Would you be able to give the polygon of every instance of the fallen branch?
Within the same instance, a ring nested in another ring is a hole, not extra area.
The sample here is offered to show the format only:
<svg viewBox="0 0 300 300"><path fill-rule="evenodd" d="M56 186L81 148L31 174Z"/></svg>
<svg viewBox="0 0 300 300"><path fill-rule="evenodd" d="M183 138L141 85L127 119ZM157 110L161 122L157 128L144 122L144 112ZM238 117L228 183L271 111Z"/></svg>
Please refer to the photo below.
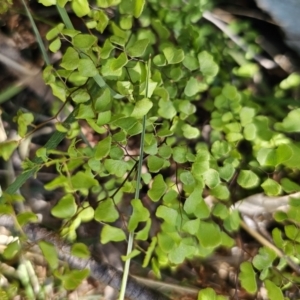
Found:
<svg viewBox="0 0 300 300"><path fill-rule="evenodd" d="M51 243L55 246L59 259L69 264L70 267L76 269L89 269L91 277L120 291L123 273L121 271L106 263L99 263L92 259L82 259L75 256L71 255L71 246L66 243L60 236L42 227L38 224L31 223L22 227L23 232L32 243L36 243L41 240ZM166 300L170 299L158 291L153 290L138 282L132 277L129 276L125 296L131 299L146 300ZM12 217L3 214L0 218L0 225L5 227L13 232L16 232L15 224Z"/></svg>

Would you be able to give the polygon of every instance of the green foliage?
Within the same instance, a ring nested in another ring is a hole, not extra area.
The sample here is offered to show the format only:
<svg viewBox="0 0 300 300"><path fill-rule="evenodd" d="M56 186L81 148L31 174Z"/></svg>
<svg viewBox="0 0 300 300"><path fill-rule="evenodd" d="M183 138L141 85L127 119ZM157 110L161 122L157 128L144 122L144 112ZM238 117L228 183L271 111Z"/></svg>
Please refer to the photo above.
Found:
<svg viewBox="0 0 300 300"><path fill-rule="evenodd" d="M49 265L53 270L57 269L58 267L59 262L55 247L51 244L44 241L41 241L38 243L41 250Z"/></svg>
<svg viewBox="0 0 300 300"><path fill-rule="evenodd" d="M223 296L217 295L213 289L211 288L207 288L203 289L199 292L197 300L225 300L229 298Z"/></svg>
<svg viewBox="0 0 300 300"><path fill-rule="evenodd" d="M76 16L82 17L89 31L81 32L61 23L52 28L46 36L51 52L63 51L62 59L56 66L47 66L44 71L44 79L58 99L74 106L74 118L68 123L56 123L57 134L68 139L68 149L63 151L43 146L36 153L39 161L22 163L26 172L55 165L58 175L44 187L49 190L63 188L65 195L51 208L51 214L62 221L62 234L72 241L76 240L76 230L83 222L96 221L104 225L98 238L101 243L125 241L128 233L133 234L135 241L152 241L145 251L143 266L151 265L155 275L160 276L160 268L177 266L186 260L209 256L219 247L233 247L234 241L229 235L239 229L241 219L238 211L230 209L231 200L260 192L273 196L299 191L300 187L296 179L300 168L299 143L292 134L299 133L300 109L290 106L282 112L270 113L268 105L260 105L245 87L252 76L258 72L259 66L247 59L241 65L233 60L239 50L228 47L222 34L208 23L198 24L203 12L210 8L210 1L204 1L168 2L136 0L98 0L93 8L86 0L73 0L71 6ZM270 299L280 299L281 292L279 279L273 282L276 256L272 250L262 247L252 261L241 263L239 279L243 288L253 294L257 292L257 278L264 282ZM284 237L277 227L272 233L273 241L285 253L300 260L298 228L300 211L298 201L291 200L292 210L275 214L277 222L293 221L284 225ZM89 272L82 270L55 274L67 289L73 289ZM19 111L13 120L17 123L19 137L25 138L34 121L32 113ZM56 269L58 264L56 253L47 243L41 242L40 247L51 269ZM20 141L5 141L0 144L0 156L8 161ZM91 128L95 137L91 146L78 137L82 123ZM277 87L283 91L291 89L299 84L299 75L293 73ZM72 246L72 253L80 257L89 257L89 251L85 245L78 243ZM226 299L210 289L202 289L197 299ZM17 221L22 225L34 220L33 214L18 214ZM130 197L131 213L120 211L123 199ZM8 246L7 256L18 254L19 248L13 243ZM135 249L122 258L127 260L144 252ZM143 157L143 175L137 175L138 160ZM151 227L154 222L160 222L160 231L155 234ZM136 195L143 188L148 201ZM57 1L43 0L45 6L54 5ZM112 9L118 17L109 17L107 8ZM89 195L97 200L96 204L89 203ZM122 228L116 227L119 220L125 221ZM67 2L62 0L57 2L62 8ZM232 74L224 71L224 67L234 70ZM144 153L135 153L140 146ZM205 130L204 124L209 127L209 135ZM98 40L99 32L104 40ZM141 134L143 146L139 144ZM214 198L211 204L207 198Z"/></svg>
<svg viewBox="0 0 300 300"><path fill-rule="evenodd" d="M243 262L240 267L241 273L240 271L239 277L242 287L250 293L252 294L256 293L257 289L257 285L255 273L253 269L252 264L249 262Z"/></svg>

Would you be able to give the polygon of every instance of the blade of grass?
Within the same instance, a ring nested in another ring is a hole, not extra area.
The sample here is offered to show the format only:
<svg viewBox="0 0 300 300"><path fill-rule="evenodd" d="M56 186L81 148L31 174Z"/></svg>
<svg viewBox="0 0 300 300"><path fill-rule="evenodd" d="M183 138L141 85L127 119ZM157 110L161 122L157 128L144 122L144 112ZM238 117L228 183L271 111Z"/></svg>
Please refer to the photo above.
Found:
<svg viewBox="0 0 300 300"><path fill-rule="evenodd" d="M56 4L56 7L59 13L61 18L67 29L74 29L73 25L71 21L67 12L64 7L59 6L59 4Z"/></svg>
<svg viewBox="0 0 300 300"><path fill-rule="evenodd" d="M1 91L0 98L0 104L1 104L7 101L13 97L21 92L25 87L25 86L19 83L15 84L13 84L13 85L7 88L3 91Z"/></svg>
<svg viewBox="0 0 300 300"><path fill-rule="evenodd" d="M30 11L27 6L25 1L23 0L22 1L29 19L34 32L40 49L42 53L43 57L44 60L47 65L50 65L50 60L47 54L47 52L43 43L42 39L35 23Z"/></svg>
<svg viewBox="0 0 300 300"><path fill-rule="evenodd" d="M135 193L135 199L139 199L140 193L140 186L143 161L144 149L145 128L146 126L146 114L143 118L142 125L142 130L140 144L140 155L137 170L137 177ZM127 283L128 280L130 263L131 259L127 259L125 263L123 275L121 288L119 298L119 300L124 300ZM146 98L148 98L148 89L150 77L151 61L151 57L150 57L147 64L146 65L147 69L146 86ZM129 235L127 249L127 256L132 252L134 237L134 232L130 232Z"/></svg>

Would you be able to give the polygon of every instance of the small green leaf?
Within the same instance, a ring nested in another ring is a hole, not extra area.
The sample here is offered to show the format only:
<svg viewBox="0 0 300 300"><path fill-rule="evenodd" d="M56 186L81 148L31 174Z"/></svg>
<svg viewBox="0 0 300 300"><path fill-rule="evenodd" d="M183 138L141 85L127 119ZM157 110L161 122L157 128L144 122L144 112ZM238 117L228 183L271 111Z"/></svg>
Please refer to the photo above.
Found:
<svg viewBox="0 0 300 300"><path fill-rule="evenodd" d="M209 170L209 160L210 156L207 151L199 151L196 156L196 158L192 166L192 173L195 178L197 178L208 170Z"/></svg>
<svg viewBox="0 0 300 300"><path fill-rule="evenodd" d="M149 39L140 39L142 40L137 40L134 44L130 46L127 50L128 55L132 57L139 57L143 56L149 43Z"/></svg>
<svg viewBox="0 0 300 300"><path fill-rule="evenodd" d="M269 280L265 280L264 282L268 293L268 299L273 300L283 300L285 299L282 293L282 291L280 287L279 287L273 282Z"/></svg>
<svg viewBox="0 0 300 300"><path fill-rule="evenodd" d="M151 187L147 193L151 200L155 202L156 202L163 196L167 189L167 187L166 183L165 183L162 175L160 174L156 176L155 176Z"/></svg>
<svg viewBox="0 0 300 300"><path fill-rule="evenodd" d="M103 59L109 59L107 58L111 55L110 54L114 48L114 47L109 40L110 39L106 39L102 48L101 47L100 57Z"/></svg>
<svg viewBox="0 0 300 300"><path fill-rule="evenodd" d="M123 37L115 35L114 35L109 38L111 39L109 39L112 44L113 45L115 46L116 44L116 47L121 46L119 47L124 48L126 44L126 39Z"/></svg>
<svg viewBox="0 0 300 300"><path fill-rule="evenodd" d="M122 255L121 258L124 262L125 261L129 259L131 259L139 255L141 252L140 250L134 249L132 252L125 256L126 255Z"/></svg>
<svg viewBox="0 0 300 300"><path fill-rule="evenodd" d="M78 210L78 212L77 219L78 217L81 221L82 222L87 222L91 221L94 217L94 209L92 207L91 208L87 202L84 202L82 208L81 206Z"/></svg>
<svg viewBox="0 0 300 300"><path fill-rule="evenodd" d="M147 267L151 258L152 254L154 251L156 247L157 241L157 237L155 236L153 236L150 245L148 247L143 263L142 267L144 268Z"/></svg>
<svg viewBox="0 0 300 300"><path fill-rule="evenodd" d="M103 134L107 133L107 130L103 127L98 125L94 120L95 119L86 119L86 120L89 125L96 133ZM98 118L99 116L102 113L99 113Z"/></svg>
<svg viewBox="0 0 300 300"><path fill-rule="evenodd" d="M37 215L32 212L26 211L28 212L23 212L18 214L17 217L18 224L21 226L23 226L28 223L30 222L34 222L38 221L38 219Z"/></svg>
<svg viewBox="0 0 300 300"><path fill-rule="evenodd" d="M281 185L283 189L286 193L291 193L300 191L300 185L299 185L296 183L287 178L282 178L280 182Z"/></svg>
<svg viewBox="0 0 300 300"><path fill-rule="evenodd" d="M56 96L56 97L64 102L66 101L66 91L65 87L63 87L61 83L56 81L55 83L51 83L48 85L50 85L54 96Z"/></svg>
<svg viewBox="0 0 300 300"><path fill-rule="evenodd" d="M222 95L223 95L228 99L232 100L233 101L239 101L239 95L237 89L234 85L226 84L222 90Z"/></svg>
<svg viewBox="0 0 300 300"><path fill-rule="evenodd" d="M110 66L113 71L115 71L122 68L123 67L127 64L128 60L128 59L125 53L123 51L119 56L118 58L114 58Z"/></svg>
<svg viewBox="0 0 300 300"><path fill-rule="evenodd" d="M94 62L89 59L84 58L79 60L78 69L80 75L84 77L93 77L97 75L99 73L97 69L94 64Z"/></svg>
<svg viewBox="0 0 300 300"><path fill-rule="evenodd" d="M219 174L216 170L212 169L210 169L203 173L203 178L206 185L211 189L217 187L220 182L220 179Z"/></svg>
<svg viewBox="0 0 300 300"><path fill-rule="evenodd" d="M214 215L224 220L226 218L229 216L229 210L225 205L221 203L217 203L213 208L213 212L212 210L213 215Z"/></svg>
<svg viewBox="0 0 300 300"><path fill-rule="evenodd" d="M213 56L206 51L202 51L202 52L198 54L198 59L200 66L200 70L205 77L212 77L216 76L219 70L219 69L218 65L214 62Z"/></svg>
<svg viewBox="0 0 300 300"><path fill-rule="evenodd" d="M124 30L130 30L132 28L133 20L133 19L131 15L126 15L128 16L121 16L120 21L120 28Z"/></svg>
<svg viewBox="0 0 300 300"><path fill-rule="evenodd" d="M298 87L300 83L300 78L299 74L295 73L292 73L279 84L281 85L279 85L281 89L289 89Z"/></svg>
<svg viewBox="0 0 300 300"><path fill-rule="evenodd" d="M202 197L203 190L197 186L194 190L186 200L184 204L184 211L188 214L194 215L198 218L201 219L209 217L210 211Z"/></svg>
<svg viewBox="0 0 300 300"><path fill-rule="evenodd" d="M208 88L207 84L204 83L197 80L196 78L192 77L188 80L188 81L185 87L184 92L186 96L191 97L197 94L197 93L205 91Z"/></svg>
<svg viewBox="0 0 300 300"><path fill-rule="evenodd" d="M194 139L199 137L200 135L200 131L199 129L188 124L184 124L182 127L184 137L188 139Z"/></svg>
<svg viewBox="0 0 300 300"><path fill-rule="evenodd" d="M73 188L77 190L82 189L89 189L94 186L99 186L99 182L95 179L92 177L81 171L80 171L71 177L71 181Z"/></svg>
<svg viewBox="0 0 300 300"><path fill-rule="evenodd" d="M148 218L148 220L146 220L146 224L145 227L136 233L136 237L134 237L138 240L146 241L147 240L149 236L149 232L151 227L151 222L152 224L151 218Z"/></svg>
<svg viewBox="0 0 300 300"><path fill-rule="evenodd" d="M205 248L213 248L218 246L221 242L221 235L220 228L214 223L207 222L201 221L197 235L198 238L201 245Z"/></svg>
<svg viewBox="0 0 300 300"><path fill-rule="evenodd" d="M241 219L240 220L240 216L238 210L232 210L229 215L224 221L224 227L230 232L235 231L239 228Z"/></svg>
<svg viewBox="0 0 300 300"><path fill-rule="evenodd" d="M165 144L164 144L160 146L158 150L158 154L162 157L166 159L169 159L172 154L172 148L169 146Z"/></svg>
<svg viewBox="0 0 300 300"><path fill-rule="evenodd" d="M278 249L283 249L284 247L285 242L283 238L282 237L283 233L282 232L279 228L275 228L274 230L273 228L272 235L273 241L276 247L280 248ZM273 218L277 221L275 217Z"/></svg>
<svg viewBox="0 0 300 300"><path fill-rule="evenodd" d="M199 292L197 300L217 300L217 296L215 292L212 288L207 288L203 289Z"/></svg>
<svg viewBox="0 0 300 300"><path fill-rule="evenodd" d="M229 181L230 181L233 176L235 172L235 169L232 164L225 164L223 167L219 168L219 172L220 178L221 178L228 182Z"/></svg>
<svg viewBox="0 0 300 300"><path fill-rule="evenodd" d="M230 132L226 134L226 139L227 137L228 142L237 142L243 139L243 135L240 133L232 132Z"/></svg>
<svg viewBox="0 0 300 300"><path fill-rule="evenodd" d="M165 56L163 54L159 54L155 56L154 55L153 62L155 65L160 67L161 66L165 66L167 63Z"/></svg>
<svg viewBox="0 0 300 300"><path fill-rule="evenodd" d="M163 52L165 56L168 63L169 64L176 64L182 62L184 58L184 53L182 49L176 49L172 47L167 47L163 49Z"/></svg>
<svg viewBox="0 0 300 300"><path fill-rule="evenodd" d="M97 0L97 5L102 8L108 8L114 6L118 6L116 5L120 4L121 0Z"/></svg>
<svg viewBox="0 0 300 300"><path fill-rule="evenodd" d="M241 170L237 179L237 182L241 187L246 188L252 188L256 187L259 183L260 179L259 178L255 173L250 170Z"/></svg>
<svg viewBox="0 0 300 300"><path fill-rule="evenodd" d="M157 146L157 138L153 135L155 134L150 133L146 133L145 135L144 142L144 152L151 155L156 155L158 151Z"/></svg>
<svg viewBox="0 0 300 300"><path fill-rule="evenodd" d="M188 160L186 158L187 152L187 147L185 146L178 146L173 148L173 160L174 158L175 162L180 163L184 163Z"/></svg>
<svg viewBox="0 0 300 300"><path fill-rule="evenodd" d="M47 32L49 33L46 34L46 38L48 41L53 39L56 38L63 29L65 24L61 23L57 25ZM53 0L55 1L57 0Z"/></svg>
<svg viewBox="0 0 300 300"><path fill-rule="evenodd" d="M87 50L89 49L97 43L97 37L93 35L85 34L78 34L73 37L73 43L74 47L76 47L83 50Z"/></svg>
<svg viewBox="0 0 300 300"><path fill-rule="evenodd" d="M91 254L90 253L89 249L88 249L87 245L86 245L82 243L76 243L72 245L71 250L71 254L77 257L82 258L89 258Z"/></svg>
<svg viewBox="0 0 300 300"><path fill-rule="evenodd" d="M161 205L157 208L156 215L157 217L162 218L165 222L173 225L177 223L176 222L178 216L178 212L174 209Z"/></svg>
<svg viewBox="0 0 300 300"><path fill-rule="evenodd" d="M10 260L12 259L20 252L21 248L20 242L19 240L15 240L15 241L10 242L6 247L3 252L3 256L6 260Z"/></svg>
<svg viewBox="0 0 300 300"><path fill-rule="evenodd" d="M109 88L105 88L99 97L96 99L95 104L95 110L98 112L102 112L107 110L108 109L112 99L111 100L111 96L110 89Z"/></svg>
<svg viewBox="0 0 300 300"><path fill-rule="evenodd" d="M259 270L262 270L268 268L272 266L273 262L276 258L276 253L272 250L268 248L264 247L262 247L259 249L259 253L254 257L252 262L254 267Z"/></svg>
<svg viewBox="0 0 300 300"><path fill-rule="evenodd" d="M169 38L170 34L170 32L167 27L165 27L159 19L158 19L151 21L151 24L158 35L162 40L167 40Z"/></svg>
<svg viewBox="0 0 300 300"><path fill-rule="evenodd" d="M256 113L255 109L251 107L243 107L240 112L239 115L240 115L241 125L244 126L248 124L252 123L253 119Z"/></svg>
<svg viewBox="0 0 300 300"><path fill-rule="evenodd" d="M106 169L110 174L115 175L118 177L123 177L125 174L127 170L127 164L125 161L110 159L106 159L104 163L104 165Z"/></svg>
<svg viewBox="0 0 300 300"><path fill-rule="evenodd" d="M156 156L150 155L147 160L147 164L150 172L156 173L160 171L163 168L165 161L164 159Z"/></svg>
<svg viewBox="0 0 300 300"><path fill-rule="evenodd" d="M172 101L166 101L162 99L159 102L159 108L158 112L160 116L166 119L173 119L175 116L177 112L174 106Z"/></svg>
<svg viewBox="0 0 300 300"><path fill-rule="evenodd" d="M94 157L99 160L100 160L105 157L109 154L111 148L111 144L112 140L111 136L109 136L103 139L104 140L99 141L95 148L95 155Z"/></svg>
<svg viewBox="0 0 300 300"><path fill-rule="evenodd" d="M6 161L8 161L11 156L16 148L17 148L19 144L18 141L8 141L0 143L0 156Z"/></svg>
<svg viewBox="0 0 300 300"><path fill-rule="evenodd" d="M162 250L163 251L167 253L171 251L175 245L175 242L169 234L164 232L159 232L157 236L158 245Z"/></svg>
<svg viewBox="0 0 300 300"><path fill-rule="evenodd" d="M181 264L184 260L186 258L192 254L195 253L195 247L186 244L181 241L178 247L175 247L169 252L168 257L170 259L171 263L173 263L177 265Z"/></svg>
<svg viewBox="0 0 300 300"><path fill-rule="evenodd" d="M235 244L236 246L236 241L223 231L221 231L221 245L226 247L227 248L232 248Z"/></svg>
<svg viewBox="0 0 300 300"><path fill-rule="evenodd" d="M230 193L227 187L227 186L220 184L219 185L212 189L211 190L211 195L216 197L217 198L221 200L228 200L230 195Z"/></svg>
<svg viewBox="0 0 300 300"><path fill-rule="evenodd" d="M17 116L14 117L13 120L14 121L18 123L18 134L22 137L24 137L26 135L27 131L27 126L32 124L34 117L32 113L24 113L24 112L20 110L17 112Z"/></svg>
<svg viewBox="0 0 300 300"><path fill-rule="evenodd" d="M63 286L66 290L74 290L81 284L83 280L89 276L89 271L88 269L84 269L82 270L71 270L69 271L60 278L62 280Z"/></svg>
<svg viewBox="0 0 300 300"><path fill-rule="evenodd" d="M111 198L107 198L109 199L102 200L98 205L95 211L95 220L99 222L112 222L116 221L119 217L119 214L112 199Z"/></svg>
<svg viewBox="0 0 300 300"><path fill-rule="evenodd" d="M190 220L189 220L183 225L182 230L192 235L195 235L199 229L200 221L200 219L196 218L198 219Z"/></svg>
<svg viewBox="0 0 300 300"><path fill-rule="evenodd" d="M268 179L264 181L261 185L261 186L264 190L265 193L269 196L276 196L280 194L281 194L282 190L280 184L279 184L275 181L272 179L268 178Z"/></svg>
<svg viewBox="0 0 300 300"><path fill-rule="evenodd" d="M193 176L190 171L183 171L180 175L179 177L182 183L186 185L193 185L195 184L195 180Z"/></svg>
<svg viewBox="0 0 300 300"><path fill-rule="evenodd" d="M98 126L102 126L108 124L110 122L111 118L111 110L106 111L102 112L101 112L98 114L97 123Z"/></svg>
<svg viewBox="0 0 300 300"><path fill-rule="evenodd" d="M130 201L133 208L133 211L130 218L128 225L128 230L130 231L134 231L137 227L139 222L145 222L149 219L150 215L150 214L147 208L144 207L140 199L134 199Z"/></svg>
<svg viewBox="0 0 300 300"><path fill-rule="evenodd" d="M68 47L66 51L63 56L61 64L60 63L61 67L62 67L67 70L74 70L78 68L79 60L79 55L77 51L72 47Z"/></svg>
<svg viewBox="0 0 300 300"><path fill-rule="evenodd" d="M245 290L251 294L253 294L257 292L256 274L255 273L253 269L252 264L249 262L244 262L240 265L240 269L241 271L238 276L242 286Z"/></svg>
<svg viewBox="0 0 300 300"><path fill-rule="evenodd" d="M58 202L51 210L51 214L56 217L62 219L66 219L70 218L74 216L77 210L77 206L73 195L71 194L66 194L65 196L61 198Z"/></svg>
<svg viewBox="0 0 300 300"><path fill-rule="evenodd" d="M142 13L145 3L145 0L135 0L131 1L133 2L133 14L135 18L139 18Z"/></svg>
<svg viewBox="0 0 300 300"><path fill-rule="evenodd" d="M216 140L212 145L212 150L211 150L216 159L222 158L228 155L232 149L230 144L226 141L222 141Z"/></svg>
<svg viewBox="0 0 300 300"><path fill-rule="evenodd" d="M121 160L124 156L124 150L122 149L118 146L114 145L113 147L112 145L110 152L109 151L109 155L112 159Z"/></svg>
<svg viewBox="0 0 300 300"><path fill-rule="evenodd" d="M293 241L298 242L300 241L299 230L295 225L291 224L292 225L285 225L284 228L285 233L288 238Z"/></svg>
<svg viewBox="0 0 300 300"><path fill-rule="evenodd" d="M78 112L76 116L76 119L93 119L95 117L95 113L91 105L80 104L79 107Z"/></svg>
<svg viewBox="0 0 300 300"><path fill-rule="evenodd" d="M282 222L286 220L287 218L288 220L288 217L286 213L281 211L278 211L274 213L274 220L278 222Z"/></svg>
<svg viewBox="0 0 300 300"><path fill-rule="evenodd" d="M297 108L288 113L288 115L284 118L282 123L276 123L275 125L275 129L278 130L286 132L300 132L300 126L299 122L300 116L300 108Z"/></svg>
<svg viewBox="0 0 300 300"><path fill-rule="evenodd" d="M101 236L100 240L102 244L105 244L111 241L117 242L122 241L126 239L126 236L123 230L119 228L114 227L109 225L104 225L104 226L101 232Z"/></svg>
<svg viewBox="0 0 300 300"><path fill-rule="evenodd" d="M47 261L50 267L54 270L58 268L59 262L58 257L55 246L54 245L44 241L39 241L38 244L43 254L43 256Z"/></svg>
<svg viewBox="0 0 300 300"><path fill-rule="evenodd" d="M282 144L277 147L277 149L263 148L260 149L257 154L257 159L260 164L260 165L265 166L278 166L278 165L287 161L291 158L294 152L290 145L286 144Z"/></svg>
<svg viewBox="0 0 300 300"><path fill-rule="evenodd" d="M56 52L59 50L61 46L61 42L60 38L57 38L51 42L49 46L49 49L50 51L55 53Z"/></svg>
<svg viewBox="0 0 300 300"><path fill-rule="evenodd" d="M72 96L71 96L74 101L74 102L79 103L84 103L88 101L89 99L90 101L90 96L88 92L85 90L82 89L78 90L76 92L72 93Z"/></svg>
<svg viewBox="0 0 300 300"><path fill-rule="evenodd" d="M90 9L89 5L88 0L72 0L72 8L75 13L78 17L82 17L90 13Z"/></svg>
<svg viewBox="0 0 300 300"><path fill-rule="evenodd" d="M107 26L109 22L109 19L107 15L104 11L100 10L96 10L98 11L94 11L94 18L97 22L96 29L97 30L101 33L103 33ZM106 41L110 42L109 41L108 38Z"/></svg>
<svg viewBox="0 0 300 300"><path fill-rule="evenodd" d="M136 119L140 119L143 117L149 112L153 105L152 101L147 98L143 98L142 100L136 102L134 109L131 115L131 117L138 118Z"/></svg>
<svg viewBox="0 0 300 300"><path fill-rule="evenodd" d="M183 61L183 65L188 69L191 71L197 70L199 67L199 63L197 59L193 56L188 54L189 55L186 55Z"/></svg>
<svg viewBox="0 0 300 300"><path fill-rule="evenodd" d="M259 70L259 66L256 64L254 63L246 62L239 67L237 67L233 68L233 74L234 74L241 77L252 78L256 75Z"/></svg>

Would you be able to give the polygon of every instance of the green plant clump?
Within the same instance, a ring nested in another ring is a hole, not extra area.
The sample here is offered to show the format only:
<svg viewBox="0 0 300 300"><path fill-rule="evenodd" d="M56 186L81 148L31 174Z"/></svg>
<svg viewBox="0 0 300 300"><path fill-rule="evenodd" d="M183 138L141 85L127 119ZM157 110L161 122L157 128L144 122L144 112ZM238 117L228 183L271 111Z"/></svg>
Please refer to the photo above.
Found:
<svg viewBox="0 0 300 300"><path fill-rule="evenodd" d="M293 138L300 130L300 109L294 106L285 106L286 115L279 112L268 113L269 106L258 101L246 87L253 75L259 72L259 66L246 57L241 65L237 59L240 49L226 47L228 41L218 29L202 18L203 12L212 8L210 1L144 0L98 0L91 6L86 0L70 2L74 13L84 20L86 28L82 33L66 21L58 24L48 32L49 49L53 52L62 51L62 58L57 67L50 65L44 69L44 80L62 104L74 108L70 122L56 122L57 133L69 140L68 150L62 153L45 145L36 152L38 160L23 162L24 172L37 172L41 167L55 165L58 173L57 177L45 186L47 190L64 189L64 195L51 211L53 216L64 221L61 232L70 241L76 241L76 229L83 223L94 220L104 225L98 239L102 243L125 241L129 234L133 240L134 250L128 252L126 258L142 254L137 242L146 240L149 246L145 251L143 267L150 265L158 278L162 268L178 266L186 260L211 256L219 247L231 248L235 245L234 234L240 227L240 215L229 207L236 201L259 192L275 196L300 190L295 179L300 169L300 143ZM257 281L263 281L271 299L283 299L282 290L287 289L291 281L299 281L299 277L286 271L285 256L278 261L274 252L263 246L252 261L241 263L239 278L242 286L251 294L258 292ZM285 235L276 227L272 233L275 245L296 262L300 259L298 225L300 215L298 201L294 200L289 212L276 215L280 222L289 221L284 227ZM20 112L15 118L21 138L26 136L28 126L34 122L32 114ZM90 127L97 137L98 143L84 145L79 135L81 123ZM18 146L17 140L1 143L0 154L7 161ZM40 247L53 270L57 267L57 261L48 245L44 244ZM131 197L131 215L121 214L119 209L125 197ZM212 289L201 291L198 299L219 299ZM40 0L45 6L56 5L63 11L67 1ZM153 219L160 221L160 230L155 234L151 233ZM146 196L153 203L154 213L142 199ZM90 195L97 198L97 205L92 206L88 200ZM132 143L141 145L139 153L133 153ZM115 225L120 218L126 226L120 228ZM82 244L77 252L89 254ZM79 194L86 200L79 204L76 198ZM142 188L147 190L147 195L139 196ZM23 224L31 220L19 217ZM88 274L80 274L81 279Z"/></svg>

